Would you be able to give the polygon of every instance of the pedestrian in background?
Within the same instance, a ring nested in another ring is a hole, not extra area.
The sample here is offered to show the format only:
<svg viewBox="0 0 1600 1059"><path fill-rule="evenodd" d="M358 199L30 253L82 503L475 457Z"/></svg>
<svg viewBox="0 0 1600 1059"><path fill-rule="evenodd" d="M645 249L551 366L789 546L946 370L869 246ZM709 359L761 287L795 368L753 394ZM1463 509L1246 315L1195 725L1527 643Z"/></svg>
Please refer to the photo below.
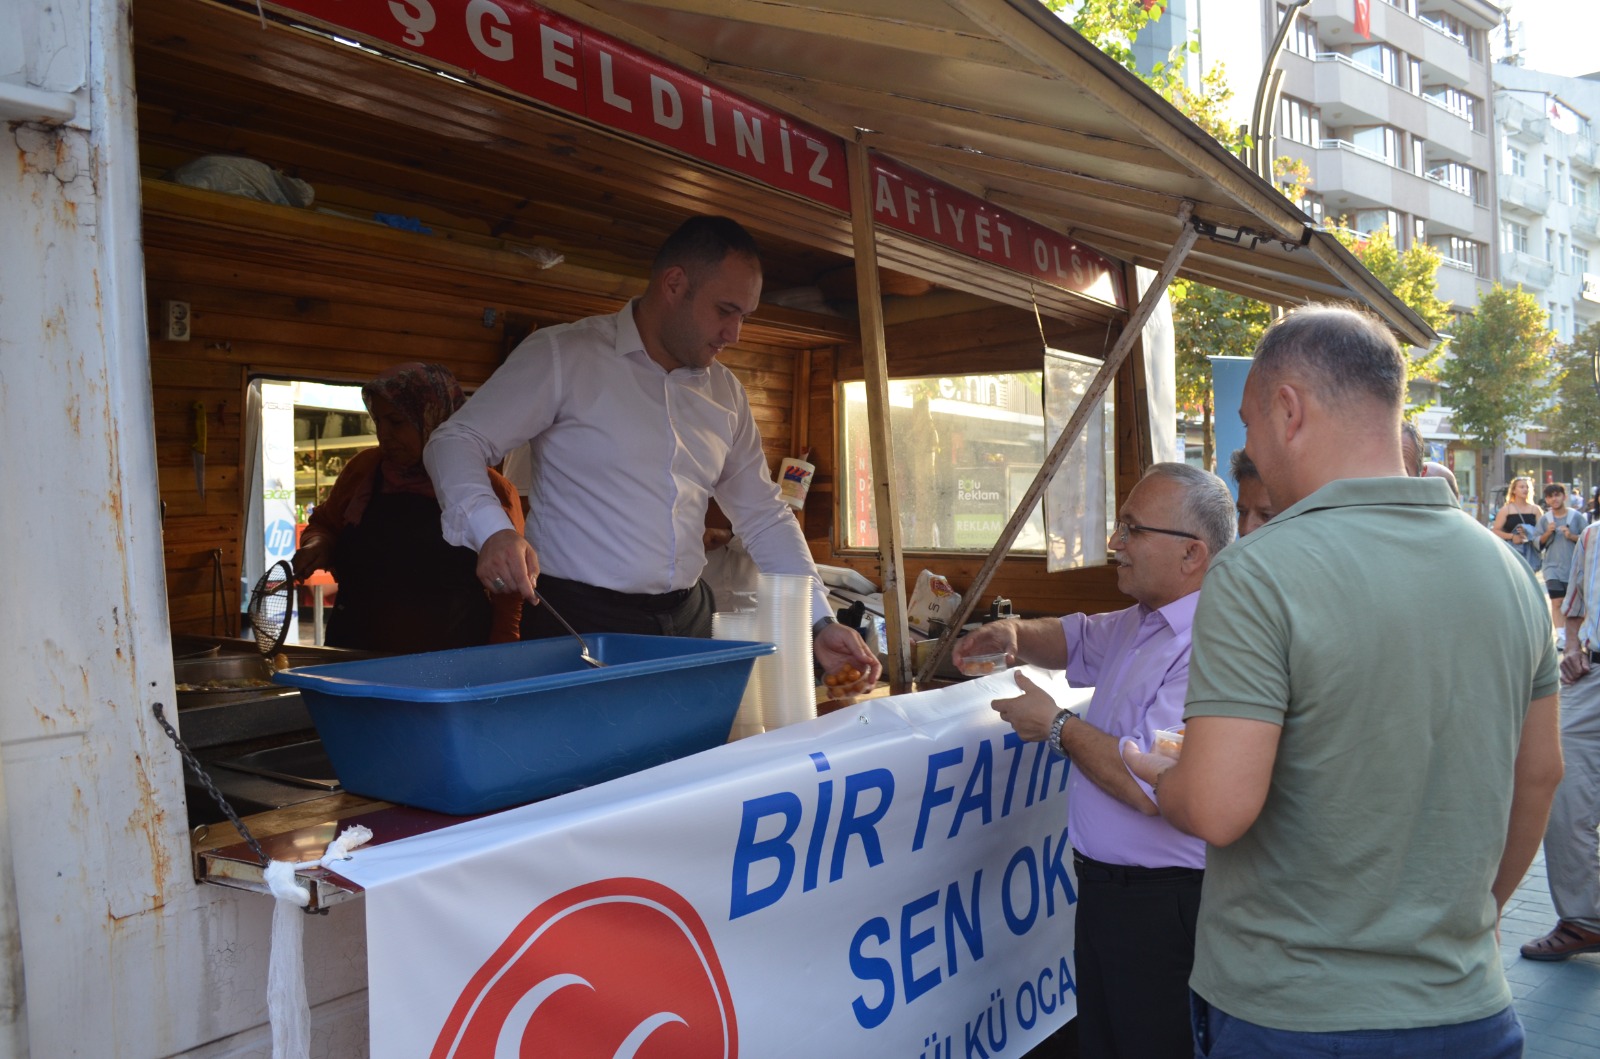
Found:
<svg viewBox="0 0 1600 1059"><path fill-rule="evenodd" d="M1495 535L1508 543L1536 574L1542 568L1542 558L1533 540L1535 529L1544 511L1532 501L1532 478L1520 476L1512 479L1507 494L1507 499L1493 516L1490 528Z"/></svg>
<svg viewBox="0 0 1600 1059"><path fill-rule="evenodd" d="M1561 602L1567 593L1571 561L1576 544L1588 521L1582 513L1568 508L1566 488L1560 484L1550 484L1543 489L1547 510L1537 526L1537 544L1543 551L1543 572L1546 589L1551 601L1552 618L1556 631L1558 646L1564 646L1566 634Z"/></svg>
<svg viewBox="0 0 1600 1059"><path fill-rule="evenodd" d="M1255 466L1242 448L1233 452L1230 458L1230 472L1236 484L1237 490L1236 512L1238 537L1243 537L1264 525L1274 517L1276 513Z"/></svg>
<svg viewBox="0 0 1600 1059"><path fill-rule="evenodd" d="M1571 559L1571 582L1563 606L1566 640L1561 666L1563 679L1560 695L1561 737L1567 772L1556 794L1543 841L1549 887L1558 921L1549 933L1520 947L1523 958L1542 961L1559 961L1580 953L1600 952L1600 671L1593 666L1600 658L1600 607L1594 604L1600 597L1600 523L1582 532Z"/></svg>

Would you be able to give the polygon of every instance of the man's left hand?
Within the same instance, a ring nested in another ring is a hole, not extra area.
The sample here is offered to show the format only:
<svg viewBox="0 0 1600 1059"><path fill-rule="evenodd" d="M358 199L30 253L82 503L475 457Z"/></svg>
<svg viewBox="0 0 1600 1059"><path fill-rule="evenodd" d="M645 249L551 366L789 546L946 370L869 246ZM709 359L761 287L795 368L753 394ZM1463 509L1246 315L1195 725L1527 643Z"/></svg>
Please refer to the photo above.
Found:
<svg viewBox="0 0 1600 1059"><path fill-rule="evenodd" d="M815 659L826 675L836 673L847 665L852 666L863 675L852 684L831 688L832 694L837 697L862 694L874 687L881 673L881 663L854 629L838 623L829 623L817 634L813 646Z"/></svg>
<svg viewBox="0 0 1600 1059"><path fill-rule="evenodd" d="M1023 694L1009 698L992 699L991 707L1008 723L1012 726L1023 740L1031 742L1048 739L1051 726L1060 707L1049 693L1035 684L1023 673L1019 671L1014 674L1016 684Z"/></svg>
<svg viewBox="0 0 1600 1059"><path fill-rule="evenodd" d="M1177 760L1164 754L1141 751L1133 740L1124 739L1121 745L1122 756L1130 772L1145 783L1153 785L1161 774L1177 764Z"/></svg>
<svg viewBox="0 0 1600 1059"><path fill-rule="evenodd" d="M1591 670L1591 665L1589 653L1581 642L1571 643L1565 648L1560 664L1562 682L1569 685L1583 678Z"/></svg>

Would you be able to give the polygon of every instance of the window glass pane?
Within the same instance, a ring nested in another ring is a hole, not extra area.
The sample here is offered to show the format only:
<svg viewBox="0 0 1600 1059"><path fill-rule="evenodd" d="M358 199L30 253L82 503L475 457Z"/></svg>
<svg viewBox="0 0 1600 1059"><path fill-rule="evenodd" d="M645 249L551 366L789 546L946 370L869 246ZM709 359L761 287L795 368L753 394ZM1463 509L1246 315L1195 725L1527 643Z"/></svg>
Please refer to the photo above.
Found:
<svg viewBox="0 0 1600 1059"><path fill-rule="evenodd" d="M993 547L1100 362L1052 352L1046 363L1063 365L1061 379L1046 387L1043 372L896 380L889 383L890 422L903 548L915 551L987 552ZM1038 504L1009 551L1013 553L1050 554L1052 570L1103 561L1108 519L1114 519L1114 490L1108 453L1115 436L1109 393L1104 408L1093 418L1046 494L1046 504L1054 503L1050 534ZM879 544L864 382L842 383L841 503L846 548L873 548ZM1094 452L1093 466L1085 471L1083 451ZM1046 423L1046 399L1050 402L1050 424ZM1085 489L1100 491L1086 499Z"/></svg>
<svg viewBox="0 0 1600 1059"><path fill-rule="evenodd" d="M1000 375L978 375L889 381L890 423L903 547L909 550L989 551L1046 453L1041 371ZM847 548L870 548L878 545L875 499L871 485L871 459L864 382L842 383L842 444L845 493L841 498ZM1038 553L1044 552L1043 522L1036 513L1011 550Z"/></svg>
<svg viewBox="0 0 1600 1059"><path fill-rule="evenodd" d="M1053 572L1106 562L1107 538L1115 520L1114 461L1113 403L1109 389L1088 419L1082 435L1046 488L1047 570ZM1053 445L1079 407L1101 365L1099 361L1051 349L1045 359L1045 391L1048 441Z"/></svg>

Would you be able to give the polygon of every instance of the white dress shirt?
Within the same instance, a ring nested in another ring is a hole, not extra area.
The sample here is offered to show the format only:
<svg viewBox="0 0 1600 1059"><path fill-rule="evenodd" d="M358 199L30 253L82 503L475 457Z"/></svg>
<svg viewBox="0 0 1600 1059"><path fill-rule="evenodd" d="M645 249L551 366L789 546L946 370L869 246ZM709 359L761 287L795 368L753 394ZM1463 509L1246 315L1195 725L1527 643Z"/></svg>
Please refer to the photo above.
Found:
<svg viewBox="0 0 1600 1059"><path fill-rule="evenodd" d="M800 529L772 479L743 387L724 364L665 371L645 353L630 303L621 312L539 330L523 342L461 409L431 435L423 457L443 508L442 525L446 541L476 549L510 522L483 476L483 468L527 442L532 461L526 536L538 554L542 573L623 592L657 594L694 586L705 564L703 536L708 499L714 496L763 573L807 574L814 579L813 618L832 613Z"/></svg>

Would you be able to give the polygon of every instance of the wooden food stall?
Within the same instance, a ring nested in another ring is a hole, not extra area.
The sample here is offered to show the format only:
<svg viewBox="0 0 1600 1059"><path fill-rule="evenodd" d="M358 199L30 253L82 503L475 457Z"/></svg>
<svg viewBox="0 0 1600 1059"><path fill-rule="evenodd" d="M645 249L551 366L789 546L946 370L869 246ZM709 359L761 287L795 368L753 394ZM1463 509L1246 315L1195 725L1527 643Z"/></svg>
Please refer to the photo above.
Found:
<svg viewBox="0 0 1600 1059"><path fill-rule="evenodd" d="M1106 566L1046 575L1043 555L1008 553L1032 502L1010 519L991 551L921 553L902 539L889 392L894 380L1038 371L1045 345L1100 364L1085 407L1106 391L1115 403L1115 495L1124 496L1155 451L1148 392L1170 368L1145 357L1144 327L1174 274L1283 304L1338 298L1371 306L1408 342L1427 343L1429 330L1298 209L1033 0L882 0L815 5L714 0L409 0L232 4L209 0L137 0L130 36L113 5L77 0L98 34L84 66L98 103L75 111L53 98L5 103L49 133L18 132L27 176L53 174L0 200L43 247L76 239L95 262L52 284L48 265L40 297L105 324L97 335L0 316L60 363L90 362L87 378L36 365L29 409L7 397L8 428L44 436L65 422L85 466L103 446L112 464L61 511L57 531L96 560L72 587L85 612L44 615L44 638L75 647L45 661L7 704L6 748L29 744L21 772L63 768L77 779L75 798L12 798L19 864L86 818L107 856L126 866L105 927L81 912L104 904L92 885L24 888L13 900L26 930L17 967L27 964L42 1054L214 1054L265 1039L259 1004L264 958L229 977L237 937L262 938L258 899L192 883L191 854L229 844L225 832L189 842L179 758L150 716L153 702L172 702L171 635L218 632L217 616L236 617L260 527L249 524L256 471L250 402L260 379L358 383L401 360L439 361L474 386L532 329L614 309L642 289L653 249L688 213L719 212L745 223L764 249L764 302L724 360L743 380L772 462L807 451L818 468L804 515L805 534L818 561L858 569L885 589L892 683L901 690L914 679L903 622L908 575L933 564L977 605L998 594L1026 613L1124 606ZM361 1034L332 1028L362 1008L362 921L338 908L310 943L319 1048L337 1055ZM276 204L176 183L173 171L208 155L247 157L311 186L311 206ZM122 1018L120 1038L61 1016L72 983L110 975L126 1004L159 1006L163 1019ZM377 806L347 800L306 803L260 825L263 839L295 843L300 828ZM842 453L843 386L864 383L870 456ZM57 713L81 674L94 715L59 743ZM42 472L8 464L11 495L44 492ZM63 178L63 157L100 165L91 190ZM873 512L873 544L849 533L847 512ZM1036 490L1073 441L1074 423L1032 479ZM139 980L148 966L168 968L161 991ZM197 406L207 448L196 483Z"/></svg>

